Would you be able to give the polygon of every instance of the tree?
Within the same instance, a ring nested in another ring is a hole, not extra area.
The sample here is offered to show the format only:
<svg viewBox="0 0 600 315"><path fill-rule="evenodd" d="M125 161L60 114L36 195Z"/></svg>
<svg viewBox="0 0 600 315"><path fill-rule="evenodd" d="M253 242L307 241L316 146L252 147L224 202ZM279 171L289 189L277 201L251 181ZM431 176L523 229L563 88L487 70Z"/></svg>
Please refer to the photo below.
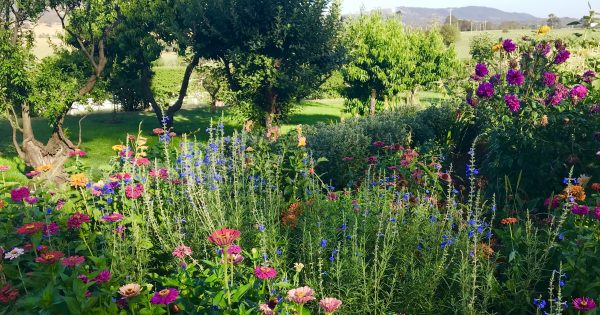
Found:
<svg viewBox="0 0 600 315"><path fill-rule="evenodd" d="M345 37L346 42L349 48L349 62L343 68L343 74L346 85L343 93L346 98L346 111L357 114L374 113L378 107L388 99L395 96L402 91L410 91L413 102L418 88L449 78L455 73L460 63L457 58L454 49L446 49L441 36L437 31L406 31L398 19L382 19L379 14L362 15L349 23Z"/></svg>
<svg viewBox="0 0 600 315"><path fill-rule="evenodd" d="M553 14L549 14L546 24L552 28L556 28L560 27L561 23L560 18Z"/></svg>
<svg viewBox="0 0 600 315"><path fill-rule="evenodd" d="M263 1L248 0L230 1L209 1L206 7L206 20L204 33L209 44L207 58L218 59L222 61L225 67L225 72L230 88L237 93L238 100L245 104L249 115L269 126L277 119L285 118L298 100L308 95L319 87L343 61L344 53L339 36L341 29L340 2L328 0L300 1L267 0Z"/></svg>
<svg viewBox="0 0 600 315"><path fill-rule="evenodd" d="M204 60L198 68L198 73L202 87L206 90L210 97L211 108L211 112L216 112L218 102L227 101L233 99L233 93L229 89L223 64L213 60Z"/></svg>
<svg viewBox="0 0 600 315"><path fill-rule="evenodd" d="M459 28L453 25L448 24L444 24L440 29L440 33L443 39L443 41L446 46L450 46L450 45L455 43L459 40L460 36L460 32Z"/></svg>
<svg viewBox="0 0 600 315"><path fill-rule="evenodd" d="M416 65L412 59L407 35L399 19L383 19L378 13L369 15L362 15L348 23L344 37L345 42L349 50L348 63L342 68L342 72L346 86L342 93L346 99L346 111L356 114L364 115L368 112L374 115L378 103L380 104L388 97L392 97L407 87L404 80Z"/></svg>
<svg viewBox="0 0 600 315"><path fill-rule="evenodd" d="M63 166L68 156L68 152L77 148L81 143L74 144L67 136L63 128L64 120L74 101L82 100L88 97L102 76L109 61L106 51L106 44L120 18L120 1L98 0L87 0L17 1L8 0L2 3L2 12L13 12L2 17L4 33L0 38L0 42L3 64L0 73L0 91L2 91L2 110L12 126L12 140L18 154L28 166L35 168L45 165L52 165L52 170L43 175L58 182L65 181ZM63 40L74 49L63 51L37 65L31 53L31 34L24 30L25 23L36 21L45 9L52 9L59 17L65 34ZM37 140L31 124L31 117L38 114L47 119L52 129L49 139L45 144ZM19 133L22 139L19 144Z"/></svg>

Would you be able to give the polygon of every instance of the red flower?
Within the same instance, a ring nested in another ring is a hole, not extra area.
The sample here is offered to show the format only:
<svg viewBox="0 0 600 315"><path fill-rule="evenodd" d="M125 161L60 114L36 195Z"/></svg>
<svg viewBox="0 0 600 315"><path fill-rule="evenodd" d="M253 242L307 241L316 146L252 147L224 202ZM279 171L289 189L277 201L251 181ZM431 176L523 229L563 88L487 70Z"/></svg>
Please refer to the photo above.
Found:
<svg viewBox="0 0 600 315"><path fill-rule="evenodd" d="M59 261L64 255L62 252L58 251L51 251L53 252L48 252L40 254L36 259L36 262L41 263L48 265L51 265Z"/></svg>
<svg viewBox="0 0 600 315"><path fill-rule="evenodd" d="M240 231L235 229L224 228L213 232L208 238L209 241L216 245L221 247L225 247L231 245L236 239L240 237Z"/></svg>
<svg viewBox="0 0 600 315"><path fill-rule="evenodd" d="M87 215L82 213L76 213L72 215L71 215L67 221L67 227L70 229L76 229L80 228L83 223L89 223L91 218Z"/></svg>
<svg viewBox="0 0 600 315"><path fill-rule="evenodd" d="M23 225L16 230L16 233L24 235L32 235L40 231L44 228L45 224L42 222L34 222Z"/></svg>
<svg viewBox="0 0 600 315"><path fill-rule="evenodd" d="M19 291L16 289L12 288L9 284L5 284L4 286L0 288L0 302L4 304L8 304L12 301L16 300L19 295Z"/></svg>
<svg viewBox="0 0 600 315"><path fill-rule="evenodd" d="M72 256L64 258L61 262L61 264L66 267L71 267L79 265L83 263L84 263L85 259L83 256Z"/></svg>

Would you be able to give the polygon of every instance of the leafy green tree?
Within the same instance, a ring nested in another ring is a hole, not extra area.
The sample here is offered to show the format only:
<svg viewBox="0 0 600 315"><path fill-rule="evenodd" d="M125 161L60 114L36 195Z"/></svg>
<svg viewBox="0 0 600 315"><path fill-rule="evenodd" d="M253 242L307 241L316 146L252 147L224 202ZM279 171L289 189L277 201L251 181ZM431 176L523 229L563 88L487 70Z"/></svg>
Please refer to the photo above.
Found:
<svg viewBox="0 0 600 315"><path fill-rule="evenodd" d="M339 2L330 0L298 1L267 0L263 1L246 0L233 1L209 1L206 7L206 19L204 33L207 37L208 53L205 57L221 60L225 67L225 73L231 89L238 93L238 100L245 104L250 116L259 120L268 126L278 119L285 118L298 100L308 95L319 87L343 61L344 49L340 42L341 23Z"/></svg>
<svg viewBox="0 0 600 315"><path fill-rule="evenodd" d="M472 59L477 62L482 63L492 59L494 57L494 53L492 49L495 44L498 42L494 40L489 33L483 33L473 37L470 44L470 54Z"/></svg>
<svg viewBox="0 0 600 315"><path fill-rule="evenodd" d="M556 28L560 27L561 23L560 18L556 16L557 15L551 13L551 14L548 15L548 18L546 24L552 28Z"/></svg>
<svg viewBox="0 0 600 315"><path fill-rule="evenodd" d="M343 74L346 85L344 92L346 99L346 111L356 114L374 113L390 98L396 97L401 91L411 91L411 100L415 101L417 89L448 79L455 74L460 64L453 48L447 49L444 44L441 35L436 31L406 31L398 19L384 19L378 14L361 16L349 22L345 36L345 40L349 48L349 62L343 68Z"/></svg>
<svg viewBox="0 0 600 315"><path fill-rule="evenodd" d="M197 69L200 81L202 86L210 96L211 112L215 112L219 102L225 102L234 99L234 93L229 89L224 67L222 63L212 60L204 60Z"/></svg>
<svg viewBox="0 0 600 315"><path fill-rule="evenodd" d="M0 41L3 64L0 73L0 91L2 91L2 111L8 119L13 129L12 139L18 154L28 166L35 168L44 165L52 164L52 170L44 175L57 181L65 181L63 165L68 157L68 152L80 146L81 140L76 144L71 141L63 129L64 120L73 103L92 97L92 91L100 80L109 61L106 51L107 42L119 20L122 1L96 0L77 1L73 0L61 0L43 1L31 0L27 1L2 1L2 12L13 12L3 16L2 21L4 28ZM58 15L65 33L63 40L70 48L60 52L37 65L31 53L31 34L24 29L26 22L35 22L44 10L52 10ZM43 143L37 139L31 124L31 117L39 115L47 119L52 129L48 142Z"/></svg>
<svg viewBox="0 0 600 315"><path fill-rule="evenodd" d="M460 31L458 27L454 25L448 24L444 24L440 29L440 33L443 39L443 41L446 46L450 46L452 44L456 43L460 38Z"/></svg>

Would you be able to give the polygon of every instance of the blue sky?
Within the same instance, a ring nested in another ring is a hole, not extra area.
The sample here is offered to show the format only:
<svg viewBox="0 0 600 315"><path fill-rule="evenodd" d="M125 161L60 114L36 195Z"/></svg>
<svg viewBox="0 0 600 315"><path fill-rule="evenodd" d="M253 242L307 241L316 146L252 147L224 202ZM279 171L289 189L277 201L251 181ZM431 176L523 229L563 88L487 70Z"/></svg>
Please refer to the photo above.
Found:
<svg viewBox="0 0 600 315"><path fill-rule="evenodd" d="M559 16L565 16L578 18L588 13L588 6L586 0L343 0L343 13L358 13L363 6L368 10L379 8L392 8L398 6L405 6L438 8L472 6L487 6L496 8L510 12L520 12L529 13L539 17L546 17L548 14L553 13ZM592 7L600 12L600 0L591 0Z"/></svg>

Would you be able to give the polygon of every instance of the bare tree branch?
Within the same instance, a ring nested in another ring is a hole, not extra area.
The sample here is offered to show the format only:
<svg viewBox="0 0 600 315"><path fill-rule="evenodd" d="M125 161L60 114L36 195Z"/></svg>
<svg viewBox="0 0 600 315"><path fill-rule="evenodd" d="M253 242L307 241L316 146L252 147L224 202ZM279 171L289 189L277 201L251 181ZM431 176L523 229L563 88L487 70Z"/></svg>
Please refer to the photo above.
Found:
<svg viewBox="0 0 600 315"><path fill-rule="evenodd" d="M82 121L89 115L85 114L81 119L80 118L78 122L79 128L79 135L78 142L76 146L78 148L79 148L82 142Z"/></svg>

